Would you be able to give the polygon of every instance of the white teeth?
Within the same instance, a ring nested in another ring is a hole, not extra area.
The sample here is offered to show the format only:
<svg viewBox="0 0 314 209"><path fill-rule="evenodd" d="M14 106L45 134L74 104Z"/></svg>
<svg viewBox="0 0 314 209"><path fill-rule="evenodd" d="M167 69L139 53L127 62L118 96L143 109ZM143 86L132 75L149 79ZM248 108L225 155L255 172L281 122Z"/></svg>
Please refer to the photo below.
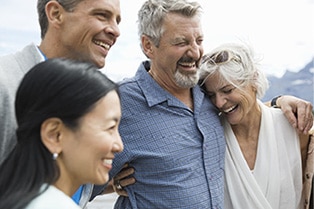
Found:
<svg viewBox="0 0 314 209"><path fill-rule="evenodd" d="M230 112L235 109L236 105L234 106L229 108L225 110L222 111L226 113Z"/></svg>
<svg viewBox="0 0 314 209"><path fill-rule="evenodd" d="M111 166L112 162L112 159L104 159L103 162L105 164L110 164Z"/></svg>
<svg viewBox="0 0 314 209"><path fill-rule="evenodd" d="M106 49L109 50L110 49L110 45L107 44L103 42L95 40L93 40L94 43L101 46Z"/></svg>
<svg viewBox="0 0 314 209"><path fill-rule="evenodd" d="M192 67L196 64L194 63L180 63L180 65L191 67Z"/></svg>

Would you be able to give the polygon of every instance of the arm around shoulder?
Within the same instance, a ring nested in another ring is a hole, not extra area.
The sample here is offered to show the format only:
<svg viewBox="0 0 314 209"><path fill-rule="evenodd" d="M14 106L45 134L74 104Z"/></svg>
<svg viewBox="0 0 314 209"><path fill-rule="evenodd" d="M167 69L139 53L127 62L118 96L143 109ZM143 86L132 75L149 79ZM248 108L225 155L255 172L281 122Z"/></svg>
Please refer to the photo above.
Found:
<svg viewBox="0 0 314 209"><path fill-rule="evenodd" d="M298 130L299 133L308 134L309 130L312 128L313 124L313 105L309 102L299 98L293 96L287 95L282 95L284 96L275 97L272 101L271 103L275 103L275 106L281 109L285 115L291 125ZM269 107L270 106L270 102L265 102L267 103Z"/></svg>

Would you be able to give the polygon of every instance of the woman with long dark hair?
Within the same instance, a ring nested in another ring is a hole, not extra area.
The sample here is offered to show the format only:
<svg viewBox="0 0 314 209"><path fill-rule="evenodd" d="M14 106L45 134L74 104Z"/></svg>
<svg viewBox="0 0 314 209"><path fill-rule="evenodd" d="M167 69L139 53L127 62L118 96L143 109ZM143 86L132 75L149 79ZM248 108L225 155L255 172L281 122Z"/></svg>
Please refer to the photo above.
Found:
<svg viewBox="0 0 314 209"><path fill-rule="evenodd" d="M18 126L16 134L18 143L10 154L0 166L0 209L43 208L43 204L47 208L79 208L71 198L80 185L88 183L103 184L107 182L109 178L108 173L112 166L111 163L115 153L123 151L123 145L118 130L121 114L120 101L116 84L109 79L92 64L62 59L50 59L35 66L26 74L19 86L16 97L15 107Z"/></svg>

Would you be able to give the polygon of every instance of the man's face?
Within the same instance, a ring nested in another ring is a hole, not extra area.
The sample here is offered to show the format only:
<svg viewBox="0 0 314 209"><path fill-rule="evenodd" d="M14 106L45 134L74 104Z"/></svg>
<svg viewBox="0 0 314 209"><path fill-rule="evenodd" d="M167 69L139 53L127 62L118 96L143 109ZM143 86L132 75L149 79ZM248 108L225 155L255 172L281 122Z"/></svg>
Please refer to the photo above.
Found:
<svg viewBox="0 0 314 209"><path fill-rule="evenodd" d="M202 47L203 36L200 21L198 16L192 17L186 17L176 14L168 14L167 18L165 19L163 27L164 31L160 40L160 43L158 48L154 46L154 52L151 58L153 67L168 85L172 85L175 89L176 87L185 88L190 88L197 84L199 78L198 69L199 61L203 53L203 45Z"/></svg>
<svg viewBox="0 0 314 209"><path fill-rule="evenodd" d="M97 65L100 68L104 67L105 63L105 59L111 47L115 44L116 40L120 33L118 26L121 20L120 9L120 4L119 0L84 0L76 6L72 12L68 12L64 11L63 20L62 24L60 26L60 31L61 33L60 38L63 54L66 54L68 58L86 61L90 61Z"/></svg>

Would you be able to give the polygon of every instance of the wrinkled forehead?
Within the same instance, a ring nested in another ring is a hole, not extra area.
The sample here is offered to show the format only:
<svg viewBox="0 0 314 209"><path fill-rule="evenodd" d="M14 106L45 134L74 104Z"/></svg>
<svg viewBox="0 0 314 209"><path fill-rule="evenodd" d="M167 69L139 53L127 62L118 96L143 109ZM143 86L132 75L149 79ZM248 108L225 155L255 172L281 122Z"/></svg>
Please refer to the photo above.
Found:
<svg viewBox="0 0 314 209"><path fill-rule="evenodd" d="M196 16L190 17L184 16L180 14L174 13L169 13L163 21L162 24L162 32L165 33L184 34L188 34L193 36L194 37L199 38L204 36L201 23L198 17Z"/></svg>

